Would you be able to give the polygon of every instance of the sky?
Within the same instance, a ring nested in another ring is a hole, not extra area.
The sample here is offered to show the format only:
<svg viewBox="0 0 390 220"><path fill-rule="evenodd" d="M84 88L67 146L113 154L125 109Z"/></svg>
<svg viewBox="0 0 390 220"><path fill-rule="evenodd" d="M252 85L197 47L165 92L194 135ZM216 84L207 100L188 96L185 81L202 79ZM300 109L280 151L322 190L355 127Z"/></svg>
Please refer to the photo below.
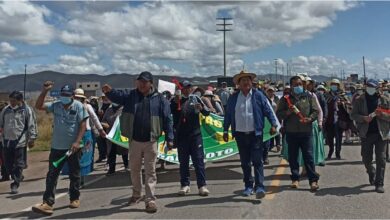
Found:
<svg viewBox="0 0 390 220"><path fill-rule="evenodd" d="M155 74L190 76L223 75L223 34L217 31L217 17L224 16L234 18L231 22L233 31L226 32L227 75L232 76L243 69L259 74L274 73L276 64L278 74L286 73L288 64L291 74L306 72L311 75L341 76L342 70L347 74L363 74L362 56L365 56L366 72L369 78L385 79L389 77L390 67L390 12L390 2L332 1L294 1L204 2L176 1L116 2L32 1L0 1L0 77L24 73L24 65L27 64L27 72L32 73L47 70L76 74L103 74L122 73L137 74L143 71L149 71Z"/></svg>

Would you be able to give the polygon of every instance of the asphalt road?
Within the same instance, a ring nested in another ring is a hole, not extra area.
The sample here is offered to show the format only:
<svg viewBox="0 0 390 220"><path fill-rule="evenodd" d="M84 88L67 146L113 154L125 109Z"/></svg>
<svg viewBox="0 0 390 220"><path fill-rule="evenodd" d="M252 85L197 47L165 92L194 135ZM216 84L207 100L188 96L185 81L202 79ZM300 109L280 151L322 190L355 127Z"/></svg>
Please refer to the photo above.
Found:
<svg viewBox="0 0 390 220"><path fill-rule="evenodd" d="M265 182L268 192L267 196L259 202L255 197L247 198L240 195L243 188L241 167L237 156L215 163L208 163L206 171L208 182L208 187L211 193L209 197L201 197L197 195L196 183L193 178L192 192L188 196L180 197L176 194L179 188L179 174L177 165L168 165L166 171L158 172L157 198L158 212L154 214L148 214L144 212L144 202L130 208L126 204L131 194L131 190L129 173L123 169L110 177L105 177L103 165L99 164L94 173L86 178L87 185L81 190L81 207L77 209L68 209L69 199L67 193L68 179L63 175L59 181L54 215L46 218L76 218L147 219L151 218L166 219L193 219L212 218L216 219L249 218L343 218L363 218L390 219L390 178L388 174L385 178L385 194L379 194L374 191L374 187L368 184L368 179L360 155L360 146L344 146L342 154L343 159L327 161L326 167L317 167L317 171L321 174L320 181L320 190L314 194L309 191L309 185L307 180L302 180L299 189L290 189L289 170L288 165L275 153L270 154L270 165L265 167ZM33 204L40 203L45 186L45 175L47 171L47 163L48 153L30 153L29 167L25 173L26 178L20 188L18 195L9 195L9 182L0 184L0 218L40 218L44 217L30 211ZM194 178L194 171L190 173ZM116 165L119 169L122 164Z"/></svg>

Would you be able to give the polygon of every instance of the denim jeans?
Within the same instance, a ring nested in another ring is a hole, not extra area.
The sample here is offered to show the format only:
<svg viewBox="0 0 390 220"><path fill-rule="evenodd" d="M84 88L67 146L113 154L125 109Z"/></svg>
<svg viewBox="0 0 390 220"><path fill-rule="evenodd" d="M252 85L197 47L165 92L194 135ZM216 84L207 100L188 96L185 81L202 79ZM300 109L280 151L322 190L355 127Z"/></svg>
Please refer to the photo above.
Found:
<svg viewBox="0 0 390 220"><path fill-rule="evenodd" d="M236 132L235 138L236 140L239 152L242 170L243 170L245 187L253 187L253 183L255 189L260 188L264 189L264 180L263 157L263 153L265 146L263 142L263 136L257 136L253 133L248 134L239 132ZM254 168L254 177L253 179L252 172L252 164Z"/></svg>
<svg viewBox="0 0 390 220"><path fill-rule="evenodd" d="M205 165L204 162L204 153L203 140L201 135L194 135L196 136L191 136L184 138L178 138L178 154L180 165L180 181L182 187L190 185L190 179L189 164L190 156L194 166L197 180L197 184L198 188L200 188L206 185Z"/></svg>
<svg viewBox="0 0 390 220"><path fill-rule="evenodd" d="M58 179L60 172L63 168L64 162L60 163L60 164L57 168L53 166L53 162L56 161L66 154L67 150L61 150L51 149L49 160L49 170L47 174L46 181L46 188L45 192L43 196L43 201L52 206L55 202L55 195ZM80 187L80 160L82 155L82 151L80 149L79 151L70 155L67 160L69 167L69 177L70 183L69 190L70 200L73 201L79 199L80 193L79 191Z"/></svg>
<svg viewBox="0 0 390 220"><path fill-rule="evenodd" d="M288 151L289 163L291 171L291 181L300 181L299 166L298 159L299 153L299 149L301 149L302 154L309 181L310 183L319 181L319 176L315 171L315 167L313 153L313 143L312 139L313 137L311 133L286 133L286 140L288 144Z"/></svg>

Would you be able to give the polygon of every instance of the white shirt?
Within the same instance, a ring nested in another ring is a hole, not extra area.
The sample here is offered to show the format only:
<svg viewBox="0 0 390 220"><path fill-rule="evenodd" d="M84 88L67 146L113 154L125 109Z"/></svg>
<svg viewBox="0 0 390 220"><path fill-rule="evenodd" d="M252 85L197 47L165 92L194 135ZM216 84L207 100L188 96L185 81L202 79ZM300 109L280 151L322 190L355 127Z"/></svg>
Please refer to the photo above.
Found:
<svg viewBox="0 0 390 220"><path fill-rule="evenodd" d="M252 132L255 130L254 125L253 109L251 100L252 98L252 90L250 90L246 97L244 95L241 91L238 95L238 97L237 102L235 108L235 117L236 131L239 132Z"/></svg>

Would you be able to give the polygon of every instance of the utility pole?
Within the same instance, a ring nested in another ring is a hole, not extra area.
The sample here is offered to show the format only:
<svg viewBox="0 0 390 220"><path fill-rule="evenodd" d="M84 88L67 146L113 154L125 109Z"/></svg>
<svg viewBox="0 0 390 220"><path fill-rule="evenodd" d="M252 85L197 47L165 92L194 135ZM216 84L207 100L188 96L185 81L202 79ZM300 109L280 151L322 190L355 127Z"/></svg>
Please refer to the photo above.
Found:
<svg viewBox="0 0 390 220"><path fill-rule="evenodd" d="M279 60L275 59L274 58L275 66L275 82L277 82L277 76L278 78L277 69L277 61Z"/></svg>
<svg viewBox="0 0 390 220"><path fill-rule="evenodd" d="M226 33L227 31L231 31L233 30L226 27L233 25L232 23L225 23L228 21L232 20L232 18L221 17L223 18L217 18L217 20L219 20L223 21L223 23L219 23L216 25L222 26L222 29L217 29L217 31L222 31L223 33L223 37L224 55L224 77L226 77L226 42Z"/></svg>
<svg viewBox="0 0 390 220"><path fill-rule="evenodd" d="M24 95L23 93L24 97L23 95L24 102L26 98L26 93L25 95L26 91L26 85L27 71L27 64L25 64L25 68L24 83Z"/></svg>
<svg viewBox="0 0 390 220"><path fill-rule="evenodd" d="M283 80L282 79L283 82L283 86L285 82L285 77L284 68L284 64L282 64L282 74Z"/></svg>
<svg viewBox="0 0 390 220"><path fill-rule="evenodd" d="M365 59L363 55L363 66L364 80L364 84L366 84L367 78L366 77L365 64Z"/></svg>

